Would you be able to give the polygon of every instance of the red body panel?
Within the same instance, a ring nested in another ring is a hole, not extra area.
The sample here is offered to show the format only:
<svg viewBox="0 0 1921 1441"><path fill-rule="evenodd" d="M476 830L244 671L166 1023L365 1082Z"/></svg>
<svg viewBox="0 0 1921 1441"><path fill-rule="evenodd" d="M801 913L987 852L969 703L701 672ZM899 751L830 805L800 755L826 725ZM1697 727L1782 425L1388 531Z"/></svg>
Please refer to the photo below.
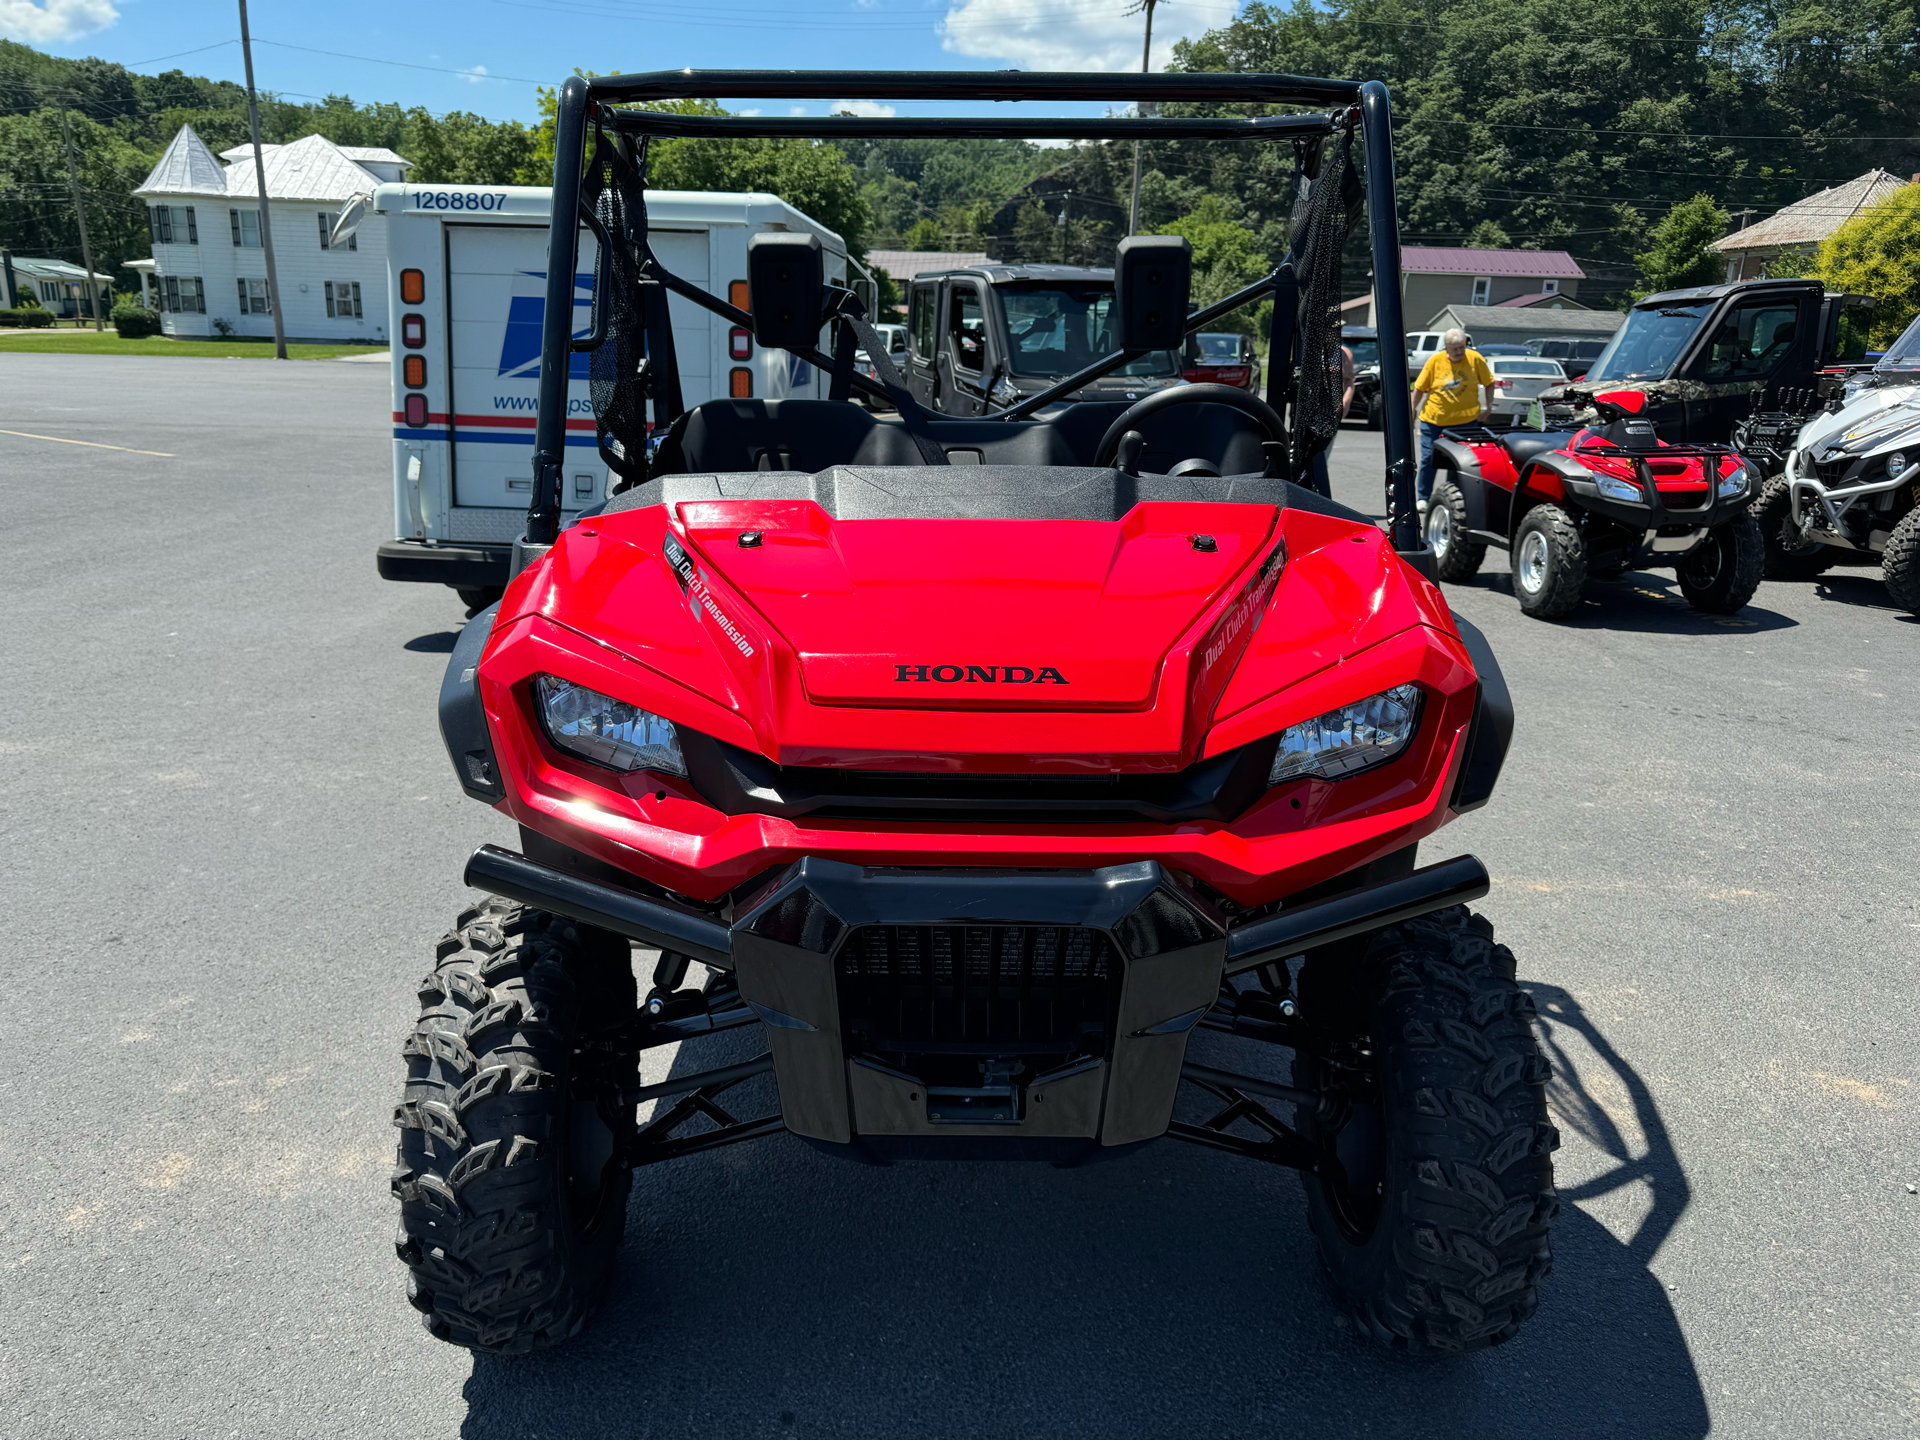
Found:
<svg viewBox="0 0 1921 1441"><path fill-rule="evenodd" d="M1249 905L1284 896L1403 846L1442 825L1477 693L1474 673L1440 592L1396 558L1379 530L1330 517L1260 505L1140 504L1119 521L834 520L809 502L741 501L634 510L578 524L508 588L479 669L480 687L508 795L501 808L528 827L683 894L708 900L805 853L866 864L1085 867L1156 858ZM1407 681L1419 682L1426 701L1414 742L1390 763L1341 781L1305 780L1274 788L1234 821L1155 824L904 823L722 814L676 778L611 772L554 751L532 716L531 677L556 673L783 764L988 774L1172 771Z"/></svg>
<svg viewBox="0 0 1921 1441"><path fill-rule="evenodd" d="M1661 498L1683 509L1700 505L1708 488L1707 460L1695 453L1664 461L1658 452L1669 444L1661 440L1654 452L1637 452L1647 465ZM1557 473L1544 467L1531 465L1524 478L1516 469L1506 449L1498 441L1467 445L1476 458L1483 480L1510 492L1518 488L1554 501L1563 498L1566 489ZM1576 433L1568 447L1553 453L1572 460L1588 469L1636 482L1633 452L1623 451L1596 431L1584 429ZM1717 458L1717 478L1739 467L1739 459L1730 451ZM1638 404L1639 394L1612 392L1602 398L1617 400L1631 394Z"/></svg>

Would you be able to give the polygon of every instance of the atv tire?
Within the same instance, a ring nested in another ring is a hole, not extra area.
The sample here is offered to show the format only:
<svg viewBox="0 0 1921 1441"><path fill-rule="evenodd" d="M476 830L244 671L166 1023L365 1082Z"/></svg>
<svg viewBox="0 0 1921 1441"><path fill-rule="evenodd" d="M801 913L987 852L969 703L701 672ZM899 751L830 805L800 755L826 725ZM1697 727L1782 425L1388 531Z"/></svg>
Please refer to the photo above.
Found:
<svg viewBox="0 0 1921 1441"><path fill-rule="evenodd" d="M1746 606L1758 589L1763 574L1765 547L1761 527L1749 513L1740 513L1732 520L1712 529L1699 545L1677 564L1677 579L1683 595L1694 608L1712 614L1733 615Z"/></svg>
<svg viewBox="0 0 1921 1441"><path fill-rule="evenodd" d="M1748 509L1761 530L1764 546L1764 576L1769 579L1790 580L1812 579L1832 567L1838 558L1836 551L1823 543L1806 541L1794 526L1788 482L1784 477L1777 477L1766 484Z"/></svg>
<svg viewBox="0 0 1921 1441"><path fill-rule="evenodd" d="M1882 557L1883 579L1890 595L1898 607L1910 613L1921 612L1921 563L1917 559L1917 548L1921 541L1921 506L1912 509L1897 523L1885 545Z"/></svg>
<svg viewBox="0 0 1921 1441"><path fill-rule="evenodd" d="M1486 544L1469 540L1467 530L1468 513L1466 499L1456 484L1449 478L1439 478L1435 484L1424 521L1424 537L1434 553L1437 577L1441 582L1458 583L1471 579L1479 571L1486 554Z"/></svg>
<svg viewBox="0 0 1921 1441"><path fill-rule="evenodd" d="M512 1353L553 1345L578 1333L609 1274L624 1230L632 1174L620 1161L633 1127L633 1106L620 1107L620 1092L635 1085L638 1055L630 1049L595 1045L590 1029L617 1025L636 1010L630 948L623 939L531 908L493 899L464 913L437 946L437 965L420 985L422 1016L403 1047L408 1080L393 1122L402 1130L392 1188L402 1206L395 1250L411 1271L408 1294L433 1336L477 1351Z"/></svg>
<svg viewBox="0 0 1921 1441"><path fill-rule="evenodd" d="M1456 906L1308 956L1299 981L1302 1019L1355 1039L1359 1076L1320 1057L1296 1052L1295 1085L1345 1094L1335 1126L1301 1106L1297 1126L1311 1143L1329 1145L1341 1164L1303 1173L1310 1221L1330 1283L1341 1305L1378 1341L1416 1353L1458 1353L1510 1340L1538 1307L1538 1286L1551 1270L1549 1226L1558 1209L1549 1156L1560 1142L1546 1110L1544 1083L1551 1072L1532 1035L1533 1002L1515 983L1513 954L1494 942L1488 921Z"/></svg>
<svg viewBox="0 0 1921 1441"><path fill-rule="evenodd" d="M1586 540L1573 516L1557 505L1543 503L1526 512L1516 533L1510 559L1515 594L1524 613L1538 619L1557 619L1572 613L1579 605L1587 576Z"/></svg>

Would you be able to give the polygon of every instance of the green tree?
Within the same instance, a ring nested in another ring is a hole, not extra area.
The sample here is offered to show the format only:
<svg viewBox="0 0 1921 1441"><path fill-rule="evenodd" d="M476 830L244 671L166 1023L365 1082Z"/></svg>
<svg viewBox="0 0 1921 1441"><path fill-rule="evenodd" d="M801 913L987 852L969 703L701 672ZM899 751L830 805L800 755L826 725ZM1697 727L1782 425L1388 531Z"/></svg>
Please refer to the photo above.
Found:
<svg viewBox="0 0 1921 1441"><path fill-rule="evenodd" d="M1841 225L1817 250L1807 273L1822 280L1828 290L1873 296L1876 302L1868 326L1867 347L1885 350L1901 333L1917 314L1917 275L1921 273L1921 187L1911 183Z"/></svg>
<svg viewBox="0 0 1921 1441"><path fill-rule="evenodd" d="M922 218L909 227L903 238L904 248L914 251L927 252L943 250L946 244L945 237L939 224L931 218Z"/></svg>
<svg viewBox="0 0 1921 1441"><path fill-rule="evenodd" d="M1270 269L1266 252L1242 220L1232 217L1228 203L1212 193L1204 197L1194 211L1162 227L1156 233L1180 235L1188 240L1193 250L1191 298L1201 306L1212 304L1262 278ZM1255 320L1244 308L1223 319L1223 328L1254 332Z"/></svg>
<svg viewBox="0 0 1921 1441"><path fill-rule="evenodd" d="M1634 257L1644 286L1634 294L1637 300L1649 294L1713 283L1723 273L1724 263L1709 247L1727 233L1728 216L1707 193L1701 193L1671 208L1649 235L1649 247Z"/></svg>

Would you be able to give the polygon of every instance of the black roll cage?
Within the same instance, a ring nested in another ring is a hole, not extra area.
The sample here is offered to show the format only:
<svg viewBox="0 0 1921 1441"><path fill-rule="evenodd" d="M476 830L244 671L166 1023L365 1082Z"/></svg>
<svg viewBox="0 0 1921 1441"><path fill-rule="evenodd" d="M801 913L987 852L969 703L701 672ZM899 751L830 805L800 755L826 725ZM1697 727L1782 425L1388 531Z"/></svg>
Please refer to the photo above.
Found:
<svg viewBox="0 0 1921 1441"><path fill-rule="evenodd" d="M1377 334L1404 337L1388 91L1385 84L1272 74L1107 74L1101 73L684 70L597 78L568 77L557 91L555 170L533 468L533 496L520 549L551 545L559 532L570 354L593 340L572 334L579 228L602 228L582 199L585 148L590 132L612 136L616 145L647 137L968 138L1127 140L1163 138L1263 140L1319 138L1356 125L1362 134ZM1328 105L1329 113L1239 117L853 116L760 117L691 115L622 107L683 99L841 100L849 97L894 100L1090 101L1171 103ZM1385 486L1391 543L1399 553L1423 549L1415 523L1412 419L1406 404L1384 406ZM1292 254L1269 277L1189 317L1190 332L1272 289L1277 301L1269 380L1270 404L1292 385L1292 364L1274 365L1272 353L1298 342L1283 296L1295 288ZM1128 362L1134 355L1120 351L1001 414L1012 421ZM1407 362L1403 344L1380 346L1380 384L1387 396L1408 394ZM745 314L688 282L660 274L668 289L736 324L752 324ZM832 360L811 351L803 357L831 370Z"/></svg>

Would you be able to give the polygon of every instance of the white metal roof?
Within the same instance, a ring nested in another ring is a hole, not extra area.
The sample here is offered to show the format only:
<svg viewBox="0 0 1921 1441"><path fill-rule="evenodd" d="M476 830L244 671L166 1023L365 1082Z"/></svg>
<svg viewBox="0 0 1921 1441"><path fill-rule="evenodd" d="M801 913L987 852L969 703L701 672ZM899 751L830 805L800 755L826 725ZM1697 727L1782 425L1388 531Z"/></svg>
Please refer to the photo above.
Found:
<svg viewBox="0 0 1921 1441"><path fill-rule="evenodd" d="M277 200L343 201L379 183L379 178L359 165L334 144L317 134L292 143L263 149L269 196ZM227 195L248 198L259 194L251 148L227 170Z"/></svg>
<svg viewBox="0 0 1921 1441"><path fill-rule="evenodd" d="M412 169L414 164L390 149L382 147L337 146L343 155L356 162L369 162L393 164Z"/></svg>
<svg viewBox="0 0 1921 1441"><path fill-rule="evenodd" d="M147 178L133 194L192 195L196 194L227 195L226 171L190 125L183 124Z"/></svg>

